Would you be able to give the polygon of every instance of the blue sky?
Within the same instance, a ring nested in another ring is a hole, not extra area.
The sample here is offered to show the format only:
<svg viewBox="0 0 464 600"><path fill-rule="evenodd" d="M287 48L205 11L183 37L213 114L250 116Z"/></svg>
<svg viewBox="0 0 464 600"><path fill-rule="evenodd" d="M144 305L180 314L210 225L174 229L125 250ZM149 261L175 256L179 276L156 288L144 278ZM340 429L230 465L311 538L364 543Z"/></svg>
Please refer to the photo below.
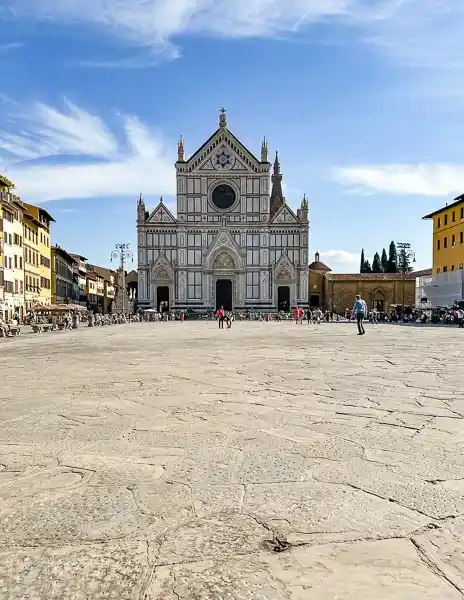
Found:
<svg viewBox="0 0 464 600"><path fill-rule="evenodd" d="M141 191L148 205L155 206L161 194L172 207L175 178L176 143L181 133L189 155L217 128L219 107L227 107L229 128L256 154L265 134L272 152L279 150L288 204L296 208L305 192L310 201L311 245L336 272L357 270L361 246L369 258L392 241L409 241L416 253L418 269L431 266L431 225L420 217L464 192L463 158L464 2L458 0L227 0L3 0L0 9L2 40L0 44L0 169L13 179L23 200L43 204L55 217L53 240L71 251L85 254L92 263L107 265L114 243L130 241L135 249L136 199Z"/></svg>

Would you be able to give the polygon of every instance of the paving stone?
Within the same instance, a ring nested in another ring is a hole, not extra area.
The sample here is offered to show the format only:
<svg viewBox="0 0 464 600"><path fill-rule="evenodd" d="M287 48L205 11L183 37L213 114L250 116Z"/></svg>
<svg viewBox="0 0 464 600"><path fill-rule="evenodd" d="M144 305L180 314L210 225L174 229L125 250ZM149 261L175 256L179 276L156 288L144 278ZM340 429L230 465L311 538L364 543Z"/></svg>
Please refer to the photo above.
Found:
<svg viewBox="0 0 464 600"><path fill-rule="evenodd" d="M0 344L3 395L0 401L0 598L8 600L192 600L354 600L364 596L378 600L454 600L464 596L464 561L461 548L464 531L464 376L461 332L457 329L378 326L359 339L352 325L338 324L309 328L288 323L235 323L230 331L218 331L215 322L185 322L77 330L71 335L26 336Z"/></svg>
<svg viewBox="0 0 464 600"><path fill-rule="evenodd" d="M104 598L106 600L139 600L141 592L149 574L149 565L146 544L139 542L119 542L82 546L76 545L54 548L34 548L0 552L0 597L4 600L83 600Z"/></svg>

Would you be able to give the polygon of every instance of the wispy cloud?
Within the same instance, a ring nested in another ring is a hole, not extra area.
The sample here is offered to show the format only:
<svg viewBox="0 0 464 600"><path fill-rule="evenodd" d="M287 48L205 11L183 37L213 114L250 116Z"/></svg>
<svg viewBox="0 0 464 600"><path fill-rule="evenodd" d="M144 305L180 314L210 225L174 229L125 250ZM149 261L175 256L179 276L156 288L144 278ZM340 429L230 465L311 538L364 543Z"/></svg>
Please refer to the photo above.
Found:
<svg viewBox="0 0 464 600"><path fill-rule="evenodd" d="M21 120L16 114L16 121L12 126L17 127L20 133L0 132L0 145L4 151L2 165L7 174L15 183L20 194L32 202L42 202L51 200L108 197L133 197L142 191L148 195L175 194L175 176L172 164L176 149L168 148L162 137L151 130L135 116L120 116L120 132L111 132L99 117L69 102L65 102L64 111L42 104L34 105L29 111L23 108Z"/></svg>
<svg viewBox="0 0 464 600"><path fill-rule="evenodd" d="M333 272L342 273L353 273L359 271L360 255L348 251L331 249L333 250L320 251L320 257L321 261L331 268Z"/></svg>
<svg viewBox="0 0 464 600"><path fill-rule="evenodd" d="M418 164L416 165L386 165L354 166L335 169L335 178L344 185L354 186L362 191L385 193L396 195L437 196L447 197L464 193L464 165L454 164Z"/></svg>
<svg viewBox="0 0 464 600"><path fill-rule="evenodd" d="M462 73L464 66L464 39L462 35L462 24L464 20L464 3L460 0L196 0L78 0L4 0L4 10L10 15L44 21L92 26L107 32L126 43L150 50L147 54L122 60L122 66L135 65L157 60L161 53L173 57L180 55L177 46L181 35L210 35L218 37L263 37L300 34L306 35L311 25L323 21L332 20L358 29L360 39L377 48L385 54L408 65L442 69ZM112 58L92 63L113 66L119 63Z"/></svg>
<svg viewBox="0 0 464 600"><path fill-rule="evenodd" d="M11 42L13 43L0 44L0 55L20 48L24 45L20 42Z"/></svg>

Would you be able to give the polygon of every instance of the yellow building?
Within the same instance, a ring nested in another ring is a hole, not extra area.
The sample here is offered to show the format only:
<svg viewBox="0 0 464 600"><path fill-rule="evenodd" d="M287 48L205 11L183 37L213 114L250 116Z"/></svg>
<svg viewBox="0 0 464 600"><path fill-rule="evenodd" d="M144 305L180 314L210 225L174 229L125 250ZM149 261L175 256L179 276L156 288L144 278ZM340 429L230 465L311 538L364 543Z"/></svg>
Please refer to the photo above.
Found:
<svg viewBox="0 0 464 600"><path fill-rule="evenodd" d="M34 305L39 303L40 287L40 263L39 238L39 232L43 227L38 219L26 208L23 220L23 253L25 292L25 308L27 313Z"/></svg>
<svg viewBox="0 0 464 600"><path fill-rule="evenodd" d="M464 261L464 194L455 199L454 202L423 217L423 219L428 219L433 220L433 273L434 275L463 269Z"/></svg>
<svg viewBox="0 0 464 600"><path fill-rule="evenodd" d="M39 258L39 288L38 303L45 305L51 304L51 298L52 294L51 285L52 276L51 259L50 226L52 222L56 222L51 215L45 209L29 204L25 203L26 210L38 223L38 239L37 239Z"/></svg>

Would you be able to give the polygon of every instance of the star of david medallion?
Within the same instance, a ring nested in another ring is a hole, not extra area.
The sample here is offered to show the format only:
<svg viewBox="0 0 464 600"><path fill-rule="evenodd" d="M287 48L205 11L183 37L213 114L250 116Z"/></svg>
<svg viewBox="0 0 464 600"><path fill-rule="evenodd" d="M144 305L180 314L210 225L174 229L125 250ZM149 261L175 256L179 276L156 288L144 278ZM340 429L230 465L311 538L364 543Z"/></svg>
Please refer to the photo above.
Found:
<svg viewBox="0 0 464 600"><path fill-rule="evenodd" d="M216 166L223 169L230 168L232 164L230 155L226 154L223 150L221 153L216 155Z"/></svg>

